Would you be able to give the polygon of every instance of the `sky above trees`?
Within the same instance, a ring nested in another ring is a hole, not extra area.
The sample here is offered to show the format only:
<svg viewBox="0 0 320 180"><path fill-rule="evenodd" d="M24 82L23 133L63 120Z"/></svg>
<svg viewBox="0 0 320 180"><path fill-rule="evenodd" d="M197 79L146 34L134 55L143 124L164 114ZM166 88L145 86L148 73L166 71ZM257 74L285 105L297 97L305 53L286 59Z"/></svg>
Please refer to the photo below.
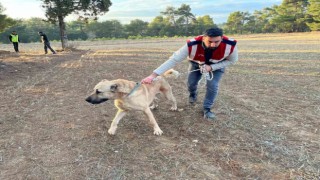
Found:
<svg viewBox="0 0 320 180"><path fill-rule="evenodd" d="M228 17L231 12L238 11L247 11L252 12L255 10L260 10L266 7L270 7L274 5L280 5L283 0L270 0L266 1L248 0L222 0L165 0L157 1L135 0L112 0L112 5L109 12L99 18L101 20L109 20L114 19L118 20L122 23L126 24L135 19L139 19L150 22L153 18L159 15L167 6L179 7L182 3L190 5L192 9L192 13L197 16L210 15L213 19L215 23L221 23L226 22ZM41 7L41 1L37 0L1 0L2 5L7 9L3 13L12 18L27 18L36 17L45 18L44 11ZM73 20L72 16L70 16L65 20Z"/></svg>

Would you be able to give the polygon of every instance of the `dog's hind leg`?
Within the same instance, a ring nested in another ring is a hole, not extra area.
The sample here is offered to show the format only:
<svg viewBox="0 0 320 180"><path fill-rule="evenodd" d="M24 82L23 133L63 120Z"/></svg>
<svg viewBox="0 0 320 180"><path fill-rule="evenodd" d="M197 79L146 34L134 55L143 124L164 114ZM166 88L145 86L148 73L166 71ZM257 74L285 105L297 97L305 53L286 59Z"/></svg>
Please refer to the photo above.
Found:
<svg viewBox="0 0 320 180"><path fill-rule="evenodd" d="M122 110L118 110L117 113L114 118L108 131L108 132L110 135L114 135L116 132L117 126L120 120L125 116L126 112Z"/></svg>
<svg viewBox="0 0 320 180"><path fill-rule="evenodd" d="M170 109L170 110L175 111L177 110L177 104L176 99L173 95L171 87L170 88L162 90L162 92L166 98L167 99L170 101L171 101L172 105Z"/></svg>
<svg viewBox="0 0 320 180"><path fill-rule="evenodd" d="M158 106L158 100L159 100L156 96L153 101L150 106L149 106L151 110L153 110L157 108Z"/></svg>
<svg viewBox="0 0 320 180"><path fill-rule="evenodd" d="M150 108L147 108L144 112L149 119L151 123L152 127L153 126L155 136L156 135L161 135L163 132L158 125L154 117L152 112L151 112Z"/></svg>

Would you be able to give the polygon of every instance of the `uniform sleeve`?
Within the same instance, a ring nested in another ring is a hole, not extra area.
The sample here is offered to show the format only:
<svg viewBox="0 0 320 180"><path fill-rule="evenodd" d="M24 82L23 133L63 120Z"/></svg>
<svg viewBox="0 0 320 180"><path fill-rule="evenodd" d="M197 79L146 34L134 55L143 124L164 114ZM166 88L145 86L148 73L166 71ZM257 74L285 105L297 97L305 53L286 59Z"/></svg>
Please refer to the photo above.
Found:
<svg viewBox="0 0 320 180"><path fill-rule="evenodd" d="M238 52L237 47L236 45L232 53L225 59L228 59L221 62L214 64L211 65L212 71L216 71L215 70L224 68L230 65L235 64L238 60Z"/></svg>
<svg viewBox="0 0 320 180"><path fill-rule="evenodd" d="M189 53L188 52L188 47L186 43L183 47L182 47L177 51L166 61L156 69L153 72L159 75L163 74L163 73L172 68L178 63L182 61L187 57Z"/></svg>

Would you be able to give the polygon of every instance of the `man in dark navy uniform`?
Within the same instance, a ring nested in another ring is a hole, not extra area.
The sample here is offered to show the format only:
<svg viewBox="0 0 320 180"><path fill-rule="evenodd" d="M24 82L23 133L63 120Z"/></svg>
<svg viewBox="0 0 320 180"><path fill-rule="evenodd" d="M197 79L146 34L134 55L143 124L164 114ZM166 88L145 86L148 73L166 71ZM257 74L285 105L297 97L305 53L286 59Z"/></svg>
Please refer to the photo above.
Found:
<svg viewBox="0 0 320 180"><path fill-rule="evenodd" d="M48 38L46 34L42 32L38 32L39 36L40 34L41 40L41 41L44 45L45 54L49 53L48 52L47 49L49 48L53 54L57 54L56 53L52 48L50 45L49 39Z"/></svg>

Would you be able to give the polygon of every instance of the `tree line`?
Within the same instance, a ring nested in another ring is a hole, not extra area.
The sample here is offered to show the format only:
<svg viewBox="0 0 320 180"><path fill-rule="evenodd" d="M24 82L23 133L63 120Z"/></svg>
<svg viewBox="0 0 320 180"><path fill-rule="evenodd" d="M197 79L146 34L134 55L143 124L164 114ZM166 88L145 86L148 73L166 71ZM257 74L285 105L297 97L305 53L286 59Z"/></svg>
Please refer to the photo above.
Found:
<svg viewBox="0 0 320 180"><path fill-rule="evenodd" d="M216 26L223 28L225 33L230 34L267 33L279 32L283 33L294 32L320 31L320 4L319 0L283 0L282 4L254 11L253 13L237 11L230 14L226 23L220 24L215 24L212 17L208 15L200 16L196 17L191 11L191 7L186 4L182 4L179 8L169 6L150 22L146 22L139 19L132 20L129 24L122 24L117 20L97 21L97 14L89 14L89 17L78 12L82 9L76 9L79 14L79 20L68 22L64 22L63 17L60 21L53 9L48 9L48 7L58 7L51 4L44 4L44 8L50 13L46 13L47 19L34 18L23 20L15 20L2 14L4 8L0 5L0 42L7 43L8 39L7 37L13 29L18 32L19 36L24 43L40 41L37 35L37 31L43 31L49 36L51 40L63 40L63 37L70 40L107 39L122 38L168 37L179 36L192 36L202 34L205 29ZM109 0L107 5L103 4L98 7L102 8L100 14L108 11L108 7L112 5ZM66 15L72 13L75 9L67 9ZM101 0L101 3L106 3L106 1ZM61 33L61 28L65 29ZM51 0L45 0L47 3Z"/></svg>
<svg viewBox="0 0 320 180"><path fill-rule="evenodd" d="M320 0L283 0L282 5L275 5L272 7L267 7L262 10L257 10L253 13L237 11L230 14L226 24L224 24L224 28L226 32L239 34L246 33L270 33L277 32L281 33L300 32L316 31L320 31Z"/></svg>

